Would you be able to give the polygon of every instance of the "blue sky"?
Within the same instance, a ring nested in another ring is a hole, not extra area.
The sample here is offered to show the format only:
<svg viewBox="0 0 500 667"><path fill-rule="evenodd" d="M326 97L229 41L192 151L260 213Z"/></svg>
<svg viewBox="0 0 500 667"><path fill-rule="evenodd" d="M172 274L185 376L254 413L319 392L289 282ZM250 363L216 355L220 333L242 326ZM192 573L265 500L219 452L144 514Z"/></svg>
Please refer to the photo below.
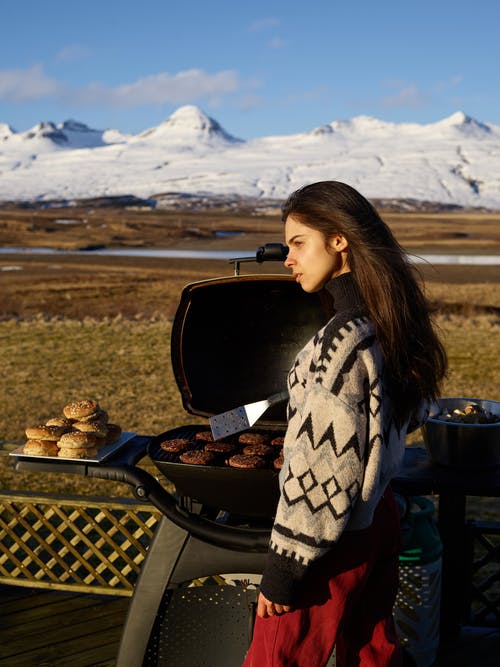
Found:
<svg viewBox="0 0 500 667"><path fill-rule="evenodd" d="M500 123L500 3L496 0L473 2L461 0L360 0L216 1L89 0L82 2L51 0L0 0L0 120L21 132L46 119L58 123L71 117L98 129L112 128L136 133L158 124L183 104L195 104L221 123L228 132L243 139L306 131L335 120L368 115L395 122L432 123L460 110L483 122Z"/></svg>

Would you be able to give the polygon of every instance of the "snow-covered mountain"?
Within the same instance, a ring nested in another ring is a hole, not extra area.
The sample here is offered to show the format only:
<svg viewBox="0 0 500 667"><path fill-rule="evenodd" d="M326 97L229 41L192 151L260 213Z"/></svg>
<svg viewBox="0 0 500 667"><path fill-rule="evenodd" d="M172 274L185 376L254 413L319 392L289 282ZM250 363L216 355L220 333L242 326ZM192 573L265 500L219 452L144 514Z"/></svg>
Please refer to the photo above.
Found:
<svg viewBox="0 0 500 667"><path fill-rule="evenodd" d="M167 146L175 145L179 147L207 146L215 148L228 144L241 142L240 140L230 135L213 119L207 116L199 109L193 106L186 106L180 108L158 126L147 130L139 135L136 139L140 141L147 141L153 150L155 146L163 144Z"/></svg>
<svg viewBox="0 0 500 667"><path fill-rule="evenodd" d="M66 200L125 195L151 198L169 192L281 199L303 184L324 179L342 180L356 187L369 198L411 199L466 206L500 209L500 127L475 120L460 111L433 124L392 123L366 116L334 121L300 134L266 137L245 141L232 136L194 105L180 108L158 126L135 135L127 135L115 130L95 130L73 120L58 124L44 122L25 132L15 132L10 126L0 123L0 201Z"/></svg>

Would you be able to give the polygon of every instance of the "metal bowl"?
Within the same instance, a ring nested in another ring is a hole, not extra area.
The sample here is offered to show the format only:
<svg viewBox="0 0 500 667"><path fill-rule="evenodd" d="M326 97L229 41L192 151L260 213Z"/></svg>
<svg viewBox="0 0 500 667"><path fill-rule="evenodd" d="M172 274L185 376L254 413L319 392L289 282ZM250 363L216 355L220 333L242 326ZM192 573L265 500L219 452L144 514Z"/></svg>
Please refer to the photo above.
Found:
<svg viewBox="0 0 500 667"><path fill-rule="evenodd" d="M466 406L472 403L477 404L483 409L500 417L500 402L473 398L441 398L432 406L429 419L422 428L424 441L430 458L434 463L460 468L477 469L500 465L500 422L489 424L474 424L446 421L436 418L444 409L451 412L455 409L463 410Z"/></svg>

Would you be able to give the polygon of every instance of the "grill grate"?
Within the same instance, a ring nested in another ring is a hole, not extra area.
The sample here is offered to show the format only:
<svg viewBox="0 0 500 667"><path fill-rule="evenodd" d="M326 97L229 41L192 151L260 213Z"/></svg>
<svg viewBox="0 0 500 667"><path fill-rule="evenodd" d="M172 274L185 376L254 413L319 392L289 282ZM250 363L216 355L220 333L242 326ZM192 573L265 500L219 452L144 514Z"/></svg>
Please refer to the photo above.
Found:
<svg viewBox="0 0 500 667"><path fill-rule="evenodd" d="M194 439L197 432L209 429L198 426L181 426L158 436L149 442L148 454L170 485L174 486L176 495L180 498L194 500L207 508L222 510L236 515L262 517L273 517L279 497L278 472L274 467L275 459L280 455L281 446L272 446L270 455L265 458L266 463L264 467L243 468L232 467L226 464L228 454L223 454L208 465L191 465L179 461L178 455L167 452L161 448L160 443L168 439L188 438L199 449L205 446ZM278 435L282 438L283 431L259 431L251 429L252 434L258 433L273 438ZM223 440L226 442L237 443L240 436L236 435ZM239 445L234 453L241 453L243 445Z"/></svg>
<svg viewBox="0 0 500 667"><path fill-rule="evenodd" d="M180 463L178 454L165 451L159 444L168 439L187 439L191 441L190 449L202 451L207 442L195 440L196 433L206 431L210 431L209 427L204 427L189 425L175 428L160 435L155 437L150 443L148 452L150 457L153 461L158 461L168 463ZM243 446L238 441L240 433L225 438L221 441L233 444L236 448L234 453L241 453ZM283 435L283 431L256 430L252 428L251 433L260 434L269 439ZM216 456L214 464L220 466L224 464L227 454L221 454L220 456ZM278 447L276 447L276 456L278 452Z"/></svg>

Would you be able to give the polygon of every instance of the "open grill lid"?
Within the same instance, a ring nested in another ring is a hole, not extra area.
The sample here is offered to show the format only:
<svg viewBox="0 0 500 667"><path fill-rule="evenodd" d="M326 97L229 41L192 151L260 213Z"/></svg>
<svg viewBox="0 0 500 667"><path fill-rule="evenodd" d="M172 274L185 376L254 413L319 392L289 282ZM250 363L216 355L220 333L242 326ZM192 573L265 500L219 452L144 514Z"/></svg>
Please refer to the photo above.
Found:
<svg viewBox="0 0 500 667"><path fill-rule="evenodd" d="M171 345L172 366L184 407L189 413L207 417L247 403L259 400L286 389L287 376L297 353L327 320L318 294L308 294L289 276L275 274L234 276L203 281L187 285L183 290L173 325ZM265 426L284 424L286 420L286 402L271 407L258 423Z"/></svg>

